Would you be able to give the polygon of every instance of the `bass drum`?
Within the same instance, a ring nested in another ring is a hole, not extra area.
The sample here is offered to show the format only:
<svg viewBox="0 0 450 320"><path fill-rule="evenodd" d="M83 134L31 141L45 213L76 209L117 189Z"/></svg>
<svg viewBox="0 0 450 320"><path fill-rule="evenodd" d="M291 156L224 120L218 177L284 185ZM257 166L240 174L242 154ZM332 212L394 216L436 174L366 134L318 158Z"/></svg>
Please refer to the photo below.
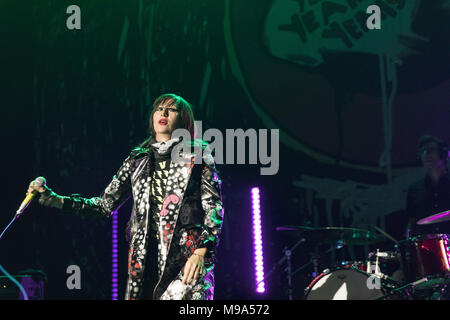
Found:
<svg viewBox="0 0 450 320"><path fill-rule="evenodd" d="M311 283L305 290L305 300L372 300L379 299L388 293L390 289L394 289L396 287L384 279L378 276L364 272L356 268L340 268L332 270L328 269L314 279Z"/></svg>

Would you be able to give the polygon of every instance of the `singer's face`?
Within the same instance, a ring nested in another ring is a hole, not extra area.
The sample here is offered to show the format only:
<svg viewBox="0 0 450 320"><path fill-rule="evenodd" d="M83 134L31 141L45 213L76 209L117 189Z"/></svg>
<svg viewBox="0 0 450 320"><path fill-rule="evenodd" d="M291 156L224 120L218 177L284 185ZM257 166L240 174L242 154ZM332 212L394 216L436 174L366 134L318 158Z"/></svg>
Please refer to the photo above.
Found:
<svg viewBox="0 0 450 320"><path fill-rule="evenodd" d="M170 135L173 131L179 127L179 112L176 107L177 106L172 105L170 101L169 101L162 105L157 106L153 115L153 127L157 136L160 135Z"/></svg>

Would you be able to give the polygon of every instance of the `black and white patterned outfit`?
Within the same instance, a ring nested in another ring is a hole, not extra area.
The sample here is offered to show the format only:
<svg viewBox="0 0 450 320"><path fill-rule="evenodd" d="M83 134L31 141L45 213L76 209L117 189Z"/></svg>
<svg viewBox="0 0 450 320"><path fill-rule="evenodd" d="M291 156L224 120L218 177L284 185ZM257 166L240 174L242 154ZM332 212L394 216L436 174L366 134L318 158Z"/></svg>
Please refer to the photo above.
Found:
<svg viewBox="0 0 450 320"><path fill-rule="evenodd" d="M133 200L133 209L127 232L129 242L128 267L128 278L125 299L149 299L200 300L213 299L214 291L214 274L215 254L223 219L223 210L220 191L220 181L211 157L204 157L201 164L196 164L196 154L180 151L178 155L186 161L179 162L171 161L168 165L168 173L165 185L161 191L163 195L162 205L156 209L158 198L152 198L152 185L154 185L156 159L152 154L152 148L156 148L162 153L180 142L171 140L167 143L161 143L143 148L135 148L126 159L100 197L84 198L79 195L73 195L64 199L63 211L86 215L91 214L109 217L114 212L129 198L130 190ZM207 248L204 271L192 285L182 284L183 268L187 260L197 248ZM148 285L148 268L159 271L153 280L156 284L153 291Z"/></svg>
<svg viewBox="0 0 450 320"><path fill-rule="evenodd" d="M151 183L151 193L150 197L151 205L151 212L150 229L148 232L147 254L144 274L144 286L142 298L150 300L153 299L153 291L161 275L160 272L158 257L159 226L160 214L164 200L165 188L168 178L171 161L171 147L167 148L159 148L154 138L149 143L153 146L150 148L152 163L150 169L150 174L152 178Z"/></svg>
<svg viewBox="0 0 450 320"><path fill-rule="evenodd" d="M152 220L151 225L153 232L150 234L156 238L157 238L159 226L159 213L161 212L164 199L166 185L169 173L171 161L170 152L172 148L168 149L166 153L162 154L158 153L158 148L152 148L152 155L154 160L152 165L151 172L152 179L151 188L151 204Z"/></svg>

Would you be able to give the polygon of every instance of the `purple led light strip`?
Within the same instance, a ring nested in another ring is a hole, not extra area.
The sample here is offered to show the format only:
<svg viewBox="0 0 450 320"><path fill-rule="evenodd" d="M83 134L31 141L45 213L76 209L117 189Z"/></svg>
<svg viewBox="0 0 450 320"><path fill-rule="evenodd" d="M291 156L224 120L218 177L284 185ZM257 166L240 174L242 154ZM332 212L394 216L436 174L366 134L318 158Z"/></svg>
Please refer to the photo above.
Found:
<svg viewBox="0 0 450 320"><path fill-rule="evenodd" d="M111 285L112 289L112 300L118 300L118 229L117 231L118 226L118 222L117 211L112 213L112 277L111 281L112 281Z"/></svg>
<svg viewBox="0 0 450 320"><path fill-rule="evenodd" d="M258 187L251 188L252 204L253 232L254 256L255 280L256 288L256 292L261 293L265 292L264 274L263 253L262 231L261 222L260 192Z"/></svg>

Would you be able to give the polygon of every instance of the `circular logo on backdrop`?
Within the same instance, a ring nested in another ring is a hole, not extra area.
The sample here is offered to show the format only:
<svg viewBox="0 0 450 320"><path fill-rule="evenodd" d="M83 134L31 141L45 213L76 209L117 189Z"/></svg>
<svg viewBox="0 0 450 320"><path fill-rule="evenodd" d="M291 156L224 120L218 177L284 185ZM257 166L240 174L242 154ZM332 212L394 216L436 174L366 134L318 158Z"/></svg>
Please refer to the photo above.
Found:
<svg viewBox="0 0 450 320"><path fill-rule="evenodd" d="M450 55L450 43L446 38L450 34L449 1L389 0L370 1L366 0L260 0L257 6L248 1L228 0L226 4L225 33L229 57L234 75L238 78L256 113L268 127L280 128L282 142L323 162L332 164L339 162L343 165L379 171L388 161L392 167L409 166L416 161L417 140L421 135L430 133L450 142L450 135L446 119L450 119L450 66L447 62ZM375 3L381 10L381 30L369 30L366 23L368 18L367 7Z"/></svg>

